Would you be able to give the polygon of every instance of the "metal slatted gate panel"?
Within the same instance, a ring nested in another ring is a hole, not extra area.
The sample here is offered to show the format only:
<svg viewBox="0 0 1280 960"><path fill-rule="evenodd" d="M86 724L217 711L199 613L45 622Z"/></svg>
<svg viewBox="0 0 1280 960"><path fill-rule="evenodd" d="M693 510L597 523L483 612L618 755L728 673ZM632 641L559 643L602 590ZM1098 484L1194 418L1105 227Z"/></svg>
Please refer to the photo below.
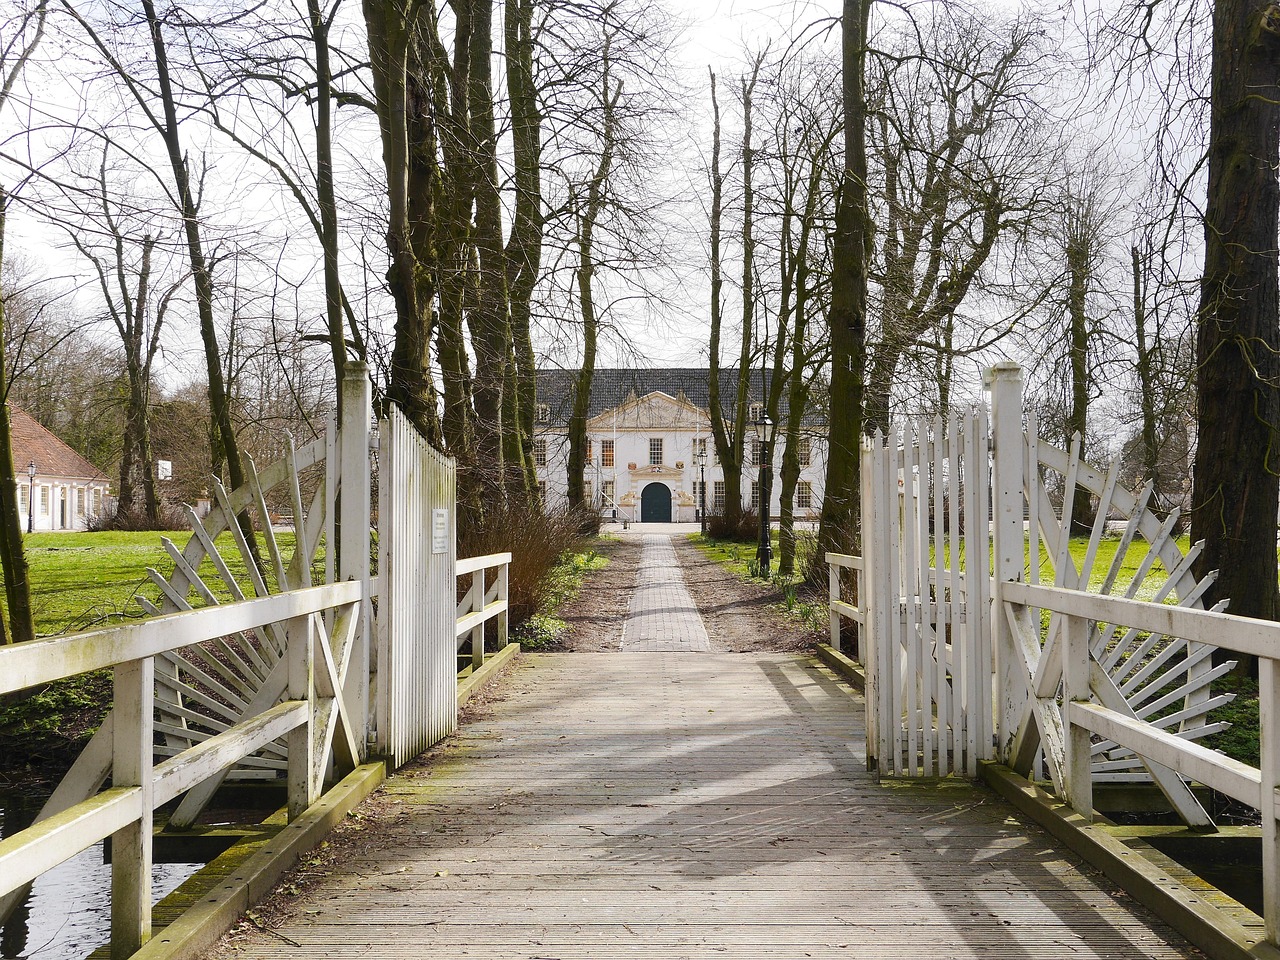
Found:
<svg viewBox="0 0 1280 960"><path fill-rule="evenodd" d="M377 643L376 738L379 752L401 765L455 730L457 721L455 614L456 473L454 461L433 449L401 413L393 408L380 424L379 457L379 607Z"/></svg>
<svg viewBox="0 0 1280 960"><path fill-rule="evenodd" d="M989 421L984 408L948 418L920 418L873 440L863 459L864 509L864 557L870 558L866 579L872 623L867 653L869 711L875 720L869 726L868 754L882 775L915 776L976 775L978 761L992 757L990 578L990 506Z"/></svg>

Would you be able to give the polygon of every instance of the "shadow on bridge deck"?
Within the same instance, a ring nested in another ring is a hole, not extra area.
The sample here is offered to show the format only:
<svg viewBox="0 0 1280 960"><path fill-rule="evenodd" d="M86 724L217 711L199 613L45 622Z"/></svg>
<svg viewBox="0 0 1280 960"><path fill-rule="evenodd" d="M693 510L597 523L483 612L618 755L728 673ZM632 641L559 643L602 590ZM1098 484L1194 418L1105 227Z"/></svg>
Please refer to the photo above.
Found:
<svg viewBox="0 0 1280 960"><path fill-rule="evenodd" d="M502 695L447 743L387 781L368 842L292 905L276 932L241 934L215 951L226 958L389 957L507 958L897 957L1190 957L1195 951L990 794L964 781L883 787L864 769L861 702L804 655L647 653L525 656L505 683Z"/></svg>

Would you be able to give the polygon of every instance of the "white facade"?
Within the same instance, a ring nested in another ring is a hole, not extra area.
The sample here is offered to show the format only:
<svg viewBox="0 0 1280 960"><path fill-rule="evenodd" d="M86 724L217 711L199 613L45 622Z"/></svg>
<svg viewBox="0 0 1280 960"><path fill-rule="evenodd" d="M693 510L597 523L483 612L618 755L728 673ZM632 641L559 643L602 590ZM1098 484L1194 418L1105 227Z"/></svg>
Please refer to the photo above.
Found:
<svg viewBox="0 0 1280 960"><path fill-rule="evenodd" d="M672 522L691 522L699 519L701 470L697 466L696 451L706 446L706 508L710 515L723 512L723 470L717 459L707 413L684 398L655 391L640 397L635 396L587 420L588 461L585 473L587 501L598 505L604 517L637 522L666 519L663 513L668 503ZM534 434L535 461L545 504L554 508L567 503L568 434L564 425L540 424ZM815 433L804 435L794 510L796 520L818 519L826 468L826 436ZM760 469L752 450L757 446L749 435L742 481L743 507L756 507ZM770 516L778 517L780 507L780 473L784 439L780 432L774 445Z"/></svg>
<svg viewBox="0 0 1280 960"><path fill-rule="evenodd" d="M53 477L37 474L33 480L24 475L16 478L19 512L22 529L37 532L66 531L83 531L88 529L88 521L106 511L109 485L105 479L96 479Z"/></svg>

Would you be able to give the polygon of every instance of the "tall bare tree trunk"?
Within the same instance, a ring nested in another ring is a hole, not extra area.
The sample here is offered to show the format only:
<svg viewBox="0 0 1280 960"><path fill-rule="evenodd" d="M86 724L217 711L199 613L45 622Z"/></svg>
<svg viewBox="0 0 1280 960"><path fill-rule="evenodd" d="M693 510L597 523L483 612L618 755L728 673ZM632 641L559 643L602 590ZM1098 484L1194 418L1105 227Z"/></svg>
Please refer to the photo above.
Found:
<svg viewBox="0 0 1280 960"><path fill-rule="evenodd" d="M1093 248L1096 240L1095 218L1085 197L1077 201L1082 206L1067 210L1065 247L1068 282L1067 307L1070 378L1070 403L1065 423L1065 432L1068 440L1077 434L1080 438L1080 456L1084 459L1087 442L1089 398L1089 327L1087 315L1087 298L1096 252ZM1071 524L1074 531L1088 533L1093 521L1091 495L1085 487L1078 485L1073 493Z"/></svg>
<svg viewBox="0 0 1280 960"><path fill-rule="evenodd" d="M866 135L865 60L871 0L844 0L842 20L842 57L845 151L832 254L832 286L830 314L832 369L828 427L829 445L822 517L819 532L820 551L855 552L859 524L860 460L863 408L868 271L872 234L868 208Z"/></svg>
<svg viewBox="0 0 1280 960"><path fill-rule="evenodd" d="M711 176L710 251L711 320L709 348L709 417L717 459L721 463L725 493L723 511L728 526L735 529L742 512L741 484L742 450L734 441L726 425L721 398L720 369L720 344L723 322L721 247L724 179L721 167L721 124L715 73L709 70L713 116Z"/></svg>
<svg viewBox="0 0 1280 960"><path fill-rule="evenodd" d="M594 231L605 200L605 191L616 150L615 112L622 90L621 82L611 91L610 46L606 35L600 95L603 112L601 128L601 153L587 190L586 205L579 216L577 285L584 344L583 362L574 383L573 401L569 424L568 483L568 502L575 507L585 505L585 479L587 436L586 427L595 366L598 328L593 282L595 272Z"/></svg>
<svg viewBox="0 0 1280 960"><path fill-rule="evenodd" d="M0 617L0 644L32 640L36 637L30 598L29 570L23 547L22 520L18 506L17 484L13 459L11 423L8 402L9 383L4 340L4 298L0 295L0 569L3 573L8 613L8 632ZM3 274L5 233L8 193L0 186L0 278Z"/></svg>
<svg viewBox="0 0 1280 960"><path fill-rule="evenodd" d="M1197 415L1199 430L1193 481L1191 538L1206 542L1194 569L1198 577L1217 569L1219 576L1204 598L1207 605L1229 597L1231 614L1277 620L1280 604L1276 572L1276 525L1280 486L1280 297L1277 288L1277 239L1280 192L1276 172L1280 165L1280 17L1272 0L1216 0L1214 5L1204 269L1197 335Z"/></svg>
<svg viewBox="0 0 1280 960"><path fill-rule="evenodd" d="M512 133L515 191L515 211L506 249L510 325L514 350L514 373L517 416L510 428L515 429L526 490L536 491L536 473L531 452L536 406L536 374L531 332L531 300L541 265L544 219L541 191L541 119L534 73L533 0L506 0L505 9L506 65L508 92L512 113Z"/></svg>
<svg viewBox="0 0 1280 960"><path fill-rule="evenodd" d="M1161 468L1156 407L1156 380L1155 373L1157 344L1151 340L1146 305L1146 279L1139 250L1135 244L1131 249L1134 318L1136 349L1136 372L1138 377L1141 426L1142 463L1145 477L1152 482L1156 510L1163 516L1167 508L1167 502Z"/></svg>
<svg viewBox="0 0 1280 960"><path fill-rule="evenodd" d="M518 397L506 391L513 361L497 163L497 137L494 113L492 74L492 20L494 0L469 0L471 15L469 97L471 143L475 211L473 240L478 260L475 304L467 315L475 358L474 398L478 455L481 463L494 471L495 491L504 498L516 477L523 484L519 445L511 415L517 410Z"/></svg>

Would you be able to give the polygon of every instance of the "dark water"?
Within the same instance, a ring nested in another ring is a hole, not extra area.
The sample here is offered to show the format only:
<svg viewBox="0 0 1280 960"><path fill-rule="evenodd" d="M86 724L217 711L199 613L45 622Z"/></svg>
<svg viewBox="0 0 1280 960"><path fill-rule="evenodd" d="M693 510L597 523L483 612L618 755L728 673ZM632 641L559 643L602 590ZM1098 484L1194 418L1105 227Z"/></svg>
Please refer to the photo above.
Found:
<svg viewBox="0 0 1280 960"><path fill-rule="evenodd" d="M77 855L38 879L26 901L16 909L0 935L0 956L9 960L36 958L40 960L78 960L109 941L110 933L110 865L104 864L101 844ZM43 797L0 792L0 837L7 836L27 826L41 807ZM152 899L156 902L174 890L203 863L156 863L153 868Z"/></svg>

